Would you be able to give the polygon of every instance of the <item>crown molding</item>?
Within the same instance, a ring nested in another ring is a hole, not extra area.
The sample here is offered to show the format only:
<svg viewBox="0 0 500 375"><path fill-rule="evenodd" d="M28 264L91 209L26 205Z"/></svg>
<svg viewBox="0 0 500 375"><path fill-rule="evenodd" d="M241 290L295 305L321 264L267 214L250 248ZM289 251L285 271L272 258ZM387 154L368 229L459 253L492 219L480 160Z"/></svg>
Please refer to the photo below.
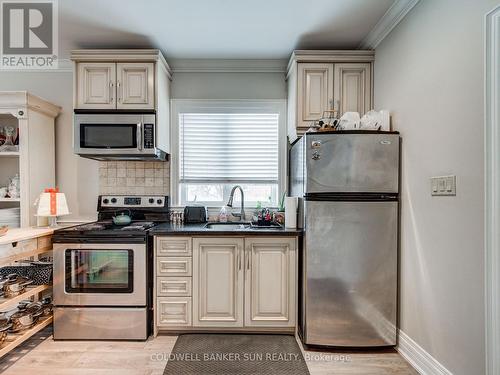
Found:
<svg viewBox="0 0 500 375"><path fill-rule="evenodd" d="M2 91L0 94L0 108L4 109L12 109L11 113L15 116L20 118L24 118L25 114L18 114L19 110L24 110L28 109L42 113L55 118L62 111L61 107L43 99L26 91Z"/></svg>
<svg viewBox="0 0 500 375"><path fill-rule="evenodd" d="M294 50L292 53L287 65L287 78L293 66L297 63L321 63L356 62L373 62L375 59L375 51L371 50L361 50Z"/></svg>
<svg viewBox="0 0 500 375"><path fill-rule="evenodd" d="M78 50L72 50L71 53L70 60L80 62L90 62L104 61L115 62L151 61L161 65L170 77L171 75L171 69L164 56L160 50L156 49L80 49Z"/></svg>
<svg viewBox="0 0 500 375"><path fill-rule="evenodd" d="M396 0L369 33L363 40L358 47L360 49L375 49L382 41L401 21L406 15L420 0Z"/></svg>
<svg viewBox="0 0 500 375"><path fill-rule="evenodd" d="M176 73L285 73L287 64L287 59L201 59L171 59L170 64L173 72Z"/></svg>

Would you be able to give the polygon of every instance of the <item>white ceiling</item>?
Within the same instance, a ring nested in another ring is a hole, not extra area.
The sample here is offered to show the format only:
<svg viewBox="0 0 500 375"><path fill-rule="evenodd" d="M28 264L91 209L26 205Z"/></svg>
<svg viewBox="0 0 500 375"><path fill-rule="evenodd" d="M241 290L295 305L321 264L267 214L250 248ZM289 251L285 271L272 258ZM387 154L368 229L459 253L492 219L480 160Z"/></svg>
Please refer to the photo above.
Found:
<svg viewBox="0 0 500 375"><path fill-rule="evenodd" d="M167 58L274 59L288 58L293 49L355 49L392 4L393 0L197 0L59 0L60 57L67 57L72 48L135 48L152 47L161 49Z"/></svg>

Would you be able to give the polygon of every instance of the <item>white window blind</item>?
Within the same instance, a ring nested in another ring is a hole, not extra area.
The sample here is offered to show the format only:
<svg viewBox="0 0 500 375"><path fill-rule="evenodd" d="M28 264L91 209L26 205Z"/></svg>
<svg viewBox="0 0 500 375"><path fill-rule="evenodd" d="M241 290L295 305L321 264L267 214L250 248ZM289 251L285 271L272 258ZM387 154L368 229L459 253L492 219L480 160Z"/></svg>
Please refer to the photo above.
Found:
<svg viewBox="0 0 500 375"><path fill-rule="evenodd" d="M279 160L278 155L279 150L278 137L279 114L275 113L179 113L179 183L200 183L212 181L230 183L278 183Z"/></svg>

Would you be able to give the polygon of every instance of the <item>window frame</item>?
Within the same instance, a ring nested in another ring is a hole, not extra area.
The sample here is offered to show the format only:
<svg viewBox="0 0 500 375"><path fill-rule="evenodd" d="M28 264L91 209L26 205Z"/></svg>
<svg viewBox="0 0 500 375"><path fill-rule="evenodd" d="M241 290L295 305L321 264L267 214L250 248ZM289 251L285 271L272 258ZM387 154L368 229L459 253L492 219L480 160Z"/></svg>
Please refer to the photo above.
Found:
<svg viewBox="0 0 500 375"><path fill-rule="evenodd" d="M182 207L179 177L179 154L180 150L179 143L179 114L184 113L239 113L243 112L248 113L279 113L278 126L278 200L282 192L286 190L287 170L287 146L286 123L286 100L267 99L259 100L236 100L232 99L228 100L182 99L172 99L171 126L171 138L172 142L171 147L170 163L171 179L170 189L171 207ZM211 205L207 205L208 208L217 208L220 206ZM245 205L252 209L254 204Z"/></svg>

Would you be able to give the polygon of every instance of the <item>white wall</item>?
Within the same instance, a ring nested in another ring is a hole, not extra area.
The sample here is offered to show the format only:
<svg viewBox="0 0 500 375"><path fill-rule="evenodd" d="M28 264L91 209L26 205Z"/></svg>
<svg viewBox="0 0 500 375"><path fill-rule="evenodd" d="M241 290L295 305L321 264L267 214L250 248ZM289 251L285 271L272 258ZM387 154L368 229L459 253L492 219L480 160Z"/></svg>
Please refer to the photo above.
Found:
<svg viewBox="0 0 500 375"><path fill-rule="evenodd" d="M94 220L96 215L97 197L99 193L99 162L79 157L73 154L72 135L72 72L14 72L0 71L0 91L27 90L64 108L56 122L56 183L62 192L66 193L71 214L63 220ZM279 99L286 98L286 87L283 73L176 73L172 83L172 97L186 99Z"/></svg>
<svg viewBox="0 0 500 375"><path fill-rule="evenodd" d="M90 220L96 218L96 197L98 193L98 162L78 157L73 154L72 139L72 114L73 110L72 103L72 72L14 72L0 71L0 91L7 91L26 90L64 108L56 121L56 183L60 190L66 194L71 215L64 217L64 220Z"/></svg>
<svg viewBox="0 0 500 375"><path fill-rule="evenodd" d="M286 86L284 73L235 73L229 72L227 73L174 73L174 76L171 88L172 92L172 97L176 99L286 99L287 95L286 90Z"/></svg>
<svg viewBox="0 0 500 375"><path fill-rule="evenodd" d="M484 16L499 0L422 0L376 49L375 74L375 104L377 109L388 108L392 113L393 127L401 132L403 143L403 155L401 267L401 301L400 328L455 375L485 374L484 291L483 151L483 28ZM457 174L457 197L431 197L429 177L448 174Z"/></svg>

